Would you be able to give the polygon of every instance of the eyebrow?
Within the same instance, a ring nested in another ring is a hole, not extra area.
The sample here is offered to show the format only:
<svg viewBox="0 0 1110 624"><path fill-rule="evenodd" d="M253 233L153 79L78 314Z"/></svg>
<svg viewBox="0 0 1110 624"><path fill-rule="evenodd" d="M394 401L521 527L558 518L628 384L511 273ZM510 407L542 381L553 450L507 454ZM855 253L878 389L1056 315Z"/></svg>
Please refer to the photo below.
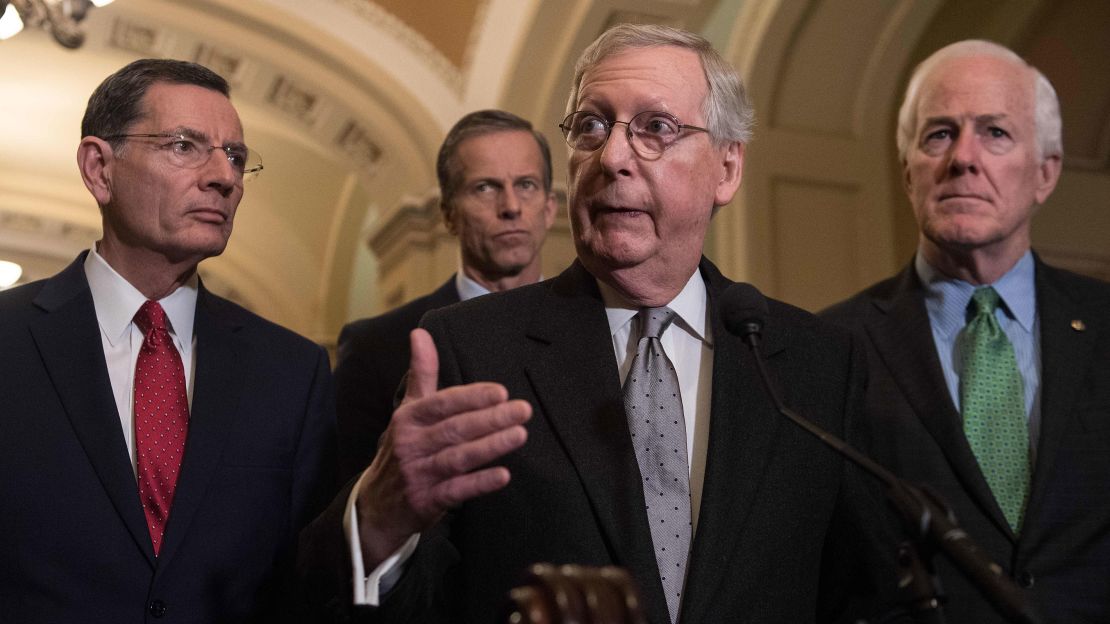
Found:
<svg viewBox="0 0 1110 624"><path fill-rule="evenodd" d="M206 145L211 145L211 139L204 133L189 127L179 126L167 132L167 134L180 135L185 137L205 144ZM217 147L225 148L246 149L246 145L238 141L233 141Z"/></svg>
<svg viewBox="0 0 1110 624"><path fill-rule="evenodd" d="M1010 116L1004 113L987 114L977 115L973 117L973 122L977 125L981 125L999 122L1009 120ZM922 128L940 124L959 125L957 122L961 117L948 115L943 115L925 118Z"/></svg>

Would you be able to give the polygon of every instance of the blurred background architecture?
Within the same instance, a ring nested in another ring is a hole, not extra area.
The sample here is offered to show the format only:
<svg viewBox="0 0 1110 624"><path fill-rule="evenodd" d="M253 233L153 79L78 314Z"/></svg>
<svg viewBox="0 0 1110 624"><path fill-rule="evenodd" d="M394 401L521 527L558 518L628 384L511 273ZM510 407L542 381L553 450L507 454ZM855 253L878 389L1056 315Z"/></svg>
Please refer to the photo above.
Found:
<svg viewBox="0 0 1110 624"><path fill-rule="evenodd" d="M565 154L557 125L563 117L573 62L582 48L608 26L623 21L667 23L704 33L745 76L757 110L756 139L749 145L742 192L717 215L708 252L726 273L803 307L818 309L894 272L908 260L917 242L893 142L895 117L907 75L919 60L948 42L970 37L990 38L1017 50L1046 73L1059 91L1064 116L1065 170L1060 185L1036 221L1034 245L1051 262L1110 280L1110 36L1110 4L1102 0L170 0L119 0L99 8L84 0L12 0L7 9L36 5L82 11L83 45L71 50L49 28L29 26L0 43L0 280L16 262L18 284L52 275L100 236L98 209L78 178L75 154L84 102L100 80L133 58L176 57L203 63L229 78L249 143L262 154L266 170L248 186L226 254L201 265L207 286L329 347L344 322L389 308L435 288L456 267L456 246L439 221L433 160L444 133L459 116L478 108L501 107L531 120L552 140L558 190L565 189ZM545 248L545 275L554 275L574 256L564 213Z"/></svg>

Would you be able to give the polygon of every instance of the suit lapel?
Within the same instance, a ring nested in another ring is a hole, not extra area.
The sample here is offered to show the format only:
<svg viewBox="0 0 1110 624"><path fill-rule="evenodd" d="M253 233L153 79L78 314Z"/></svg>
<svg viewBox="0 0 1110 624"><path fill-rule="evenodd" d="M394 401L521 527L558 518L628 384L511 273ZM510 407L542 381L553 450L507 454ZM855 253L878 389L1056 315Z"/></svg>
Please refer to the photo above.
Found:
<svg viewBox="0 0 1110 624"><path fill-rule="evenodd" d="M602 301L594 279L576 262L555 279L535 320L528 330L528 336L537 346L536 356L529 359L525 372L535 392L543 416L547 419L576 470L616 564L628 568L643 591L644 606L652 621L666 621L667 612L652 546L642 489L629 484L640 484L640 474L632 449L612 347L612 340Z"/></svg>
<svg viewBox="0 0 1110 624"><path fill-rule="evenodd" d="M701 269L706 280L714 349L710 427L700 516L691 555L681 619L695 622L713 620L713 598L719 590L734 592L736 588L720 588L728 562L734 559L736 546L751 511L756 507L755 498L783 422L761 385L750 350L743 342L725 329L718 314L717 303L721 294L732 282L723 277L711 263L703 259ZM774 319L769 319L761 350L773 372L775 357L785 350L781 332L774 328Z"/></svg>
<svg viewBox="0 0 1110 624"><path fill-rule="evenodd" d="M232 318L224 302L210 294L201 285L195 318L196 356L193 397L187 441L179 480L160 558L164 562L172 558L187 533L189 525L203 499L212 477L220 463L226 441L241 410L241 401L245 340L237 333L240 327Z"/></svg>
<svg viewBox="0 0 1110 624"><path fill-rule="evenodd" d="M140 503L136 481L121 426L121 422L112 392L94 305L83 268L85 253L47 283L34 302L47 313L31 324L31 333L74 431L115 509L152 566L154 561L153 548Z"/></svg>
<svg viewBox="0 0 1110 624"><path fill-rule="evenodd" d="M1041 426L1026 518L1030 518L1039 507L1051 478L1053 467L1060 451L1061 441L1066 431L1073 426L1072 420L1076 417L1072 408L1077 397L1089 366L1092 350L1098 339L1097 330L1089 323L1084 331L1073 330L1072 321L1088 319L1088 310L1065 291L1054 277L1052 268L1036 260L1036 291L1040 327L1041 363L1040 406ZM1040 527L1044 523L1026 522L1026 527Z"/></svg>
<svg viewBox="0 0 1110 624"><path fill-rule="evenodd" d="M897 286L891 298L878 297L873 301L874 308L865 324L870 338L882 360L917 416L940 447L953 470L970 496L1002 533L1013 539L1013 534L984 477L963 431L962 418L954 406L937 356L930 323L923 301L922 289L912 264L899 277Z"/></svg>

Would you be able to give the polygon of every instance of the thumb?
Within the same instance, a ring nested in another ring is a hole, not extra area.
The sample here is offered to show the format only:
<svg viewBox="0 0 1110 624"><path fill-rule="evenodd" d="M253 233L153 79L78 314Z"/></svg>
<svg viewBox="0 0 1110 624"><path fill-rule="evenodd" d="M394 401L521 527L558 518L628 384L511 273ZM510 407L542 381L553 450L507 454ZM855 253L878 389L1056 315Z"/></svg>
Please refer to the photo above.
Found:
<svg viewBox="0 0 1110 624"><path fill-rule="evenodd" d="M409 372L406 381L406 390L404 402L422 398L434 394L438 386L438 356L434 342L430 334L426 330L417 328L410 333L411 356Z"/></svg>

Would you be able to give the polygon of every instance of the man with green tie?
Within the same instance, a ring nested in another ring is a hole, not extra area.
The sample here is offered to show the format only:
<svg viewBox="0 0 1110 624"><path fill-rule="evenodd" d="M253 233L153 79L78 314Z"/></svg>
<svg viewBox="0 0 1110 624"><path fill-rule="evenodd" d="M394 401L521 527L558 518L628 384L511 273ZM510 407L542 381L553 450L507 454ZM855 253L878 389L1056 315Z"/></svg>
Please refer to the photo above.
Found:
<svg viewBox="0 0 1110 624"><path fill-rule="evenodd" d="M899 116L897 139L907 191L921 232L915 259L901 272L825 312L825 316L855 327L865 337L869 348L868 433L879 460L904 478L931 486L942 495L972 538L1024 589L1048 622L1110 621L1110 499L1106 485L1110 480L1110 285L1048 266L1031 249L1031 219L1056 186L1062 163L1061 117L1055 92L1046 78L1012 51L986 41L963 41L943 48L921 63L912 75ZM938 571L949 600L945 608L949 621L986 623L1004 620L947 561L938 561Z"/></svg>

